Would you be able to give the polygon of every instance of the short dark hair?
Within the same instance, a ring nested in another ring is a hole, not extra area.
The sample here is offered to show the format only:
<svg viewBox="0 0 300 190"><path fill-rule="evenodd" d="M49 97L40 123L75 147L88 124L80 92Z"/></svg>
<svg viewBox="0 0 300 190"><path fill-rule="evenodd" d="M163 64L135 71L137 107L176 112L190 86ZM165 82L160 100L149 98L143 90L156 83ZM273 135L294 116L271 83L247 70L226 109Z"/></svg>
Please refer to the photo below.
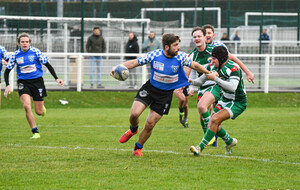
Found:
<svg viewBox="0 0 300 190"><path fill-rule="evenodd" d="M214 27L212 25L208 24L207 24L202 27L206 30L208 28L212 30L214 34Z"/></svg>
<svg viewBox="0 0 300 190"><path fill-rule="evenodd" d="M193 36L193 33L196 31L200 31L198 30L202 31L202 32L205 37L206 33L206 30L204 28L197 26L193 28L191 35Z"/></svg>
<svg viewBox="0 0 300 190"><path fill-rule="evenodd" d="M96 26L92 29L94 30L99 29L100 31L100 27L98 26Z"/></svg>
<svg viewBox="0 0 300 190"><path fill-rule="evenodd" d="M170 45L178 40L179 40L179 43L181 41L179 36L176 35L172 33L166 33L168 34L164 34L162 37L162 41L163 49L165 48L165 45L172 46Z"/></svg>

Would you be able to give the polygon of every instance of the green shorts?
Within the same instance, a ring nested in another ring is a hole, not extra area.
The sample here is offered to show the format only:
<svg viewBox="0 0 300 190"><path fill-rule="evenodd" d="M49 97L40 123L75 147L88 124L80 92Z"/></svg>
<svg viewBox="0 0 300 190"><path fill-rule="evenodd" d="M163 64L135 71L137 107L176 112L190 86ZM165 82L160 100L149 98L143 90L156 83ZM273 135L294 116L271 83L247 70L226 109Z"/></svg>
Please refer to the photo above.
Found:
<svg viewBox="0 0 300 190"><path fill-rule="evenodd" d="M233 119L237 118L238 116L246 110L247 104L248 103L243 103L235 101L231 101L227 102L228 101L224 102L223 99L219 100L213 111L215 113L216 113L222 109L226 109L228 110L230 114L230 118Z"/></svg>
<svg viewBox="0 0 300 190"><path fill-rule="evenodd" d="M201 98L202 96L203 98L204 93L207 91L212 93L215 98L216 103L220 98L221 91L219 86L215 84L215 85L210 86L204 89L200 89L199 87L198 91L198 95L197 102L199 102Z"/></svg>

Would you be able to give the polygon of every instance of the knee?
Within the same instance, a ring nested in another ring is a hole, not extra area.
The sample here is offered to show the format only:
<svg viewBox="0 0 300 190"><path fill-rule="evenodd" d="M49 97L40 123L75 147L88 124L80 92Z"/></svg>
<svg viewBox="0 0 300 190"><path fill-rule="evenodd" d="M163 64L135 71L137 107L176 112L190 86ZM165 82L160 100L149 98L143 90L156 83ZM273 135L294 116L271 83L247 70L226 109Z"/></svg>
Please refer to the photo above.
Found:
<svg viewBox="0 0 300 190"><path fill-rule="evenodd" d="M132 113L131 111L130 118L131 122L133 120L137 120L139 118L139 114L138 113L133 111Z"/></svg>
<svg viewBox="0 0 300 190"><path fill-rule="evenodd" d="M207 111L207 107L204 105L200 103L198 103L198 109L199 113L205 113Z"/></svg>
<svg viewBox="0 0 300 190"><path fill-rule="evenodd" d="M211 125L215 126L219 126L221 123L222 122L220 117L217 117L219 116L215 114L215 115L212 116L211 121Z"/></svg>
<svg viewBox="0 0 300 190"><path fill-rule="evenodd" d="M23 104L23 106L25 110L25 112L31 112L31 105L29 104Z"/></svg>
<svg viewBox="0 0 300 190"><path fill-rule="evenodd" d="M44 110L35 110L35 113L40 116L43 114Z"/></svg>

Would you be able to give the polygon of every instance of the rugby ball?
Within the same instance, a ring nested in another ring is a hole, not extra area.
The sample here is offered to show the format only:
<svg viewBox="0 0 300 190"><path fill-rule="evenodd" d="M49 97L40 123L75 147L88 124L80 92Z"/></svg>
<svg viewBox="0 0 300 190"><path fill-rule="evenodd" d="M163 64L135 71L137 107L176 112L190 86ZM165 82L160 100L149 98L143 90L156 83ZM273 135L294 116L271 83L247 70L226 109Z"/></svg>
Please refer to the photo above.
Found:
<svg viewBox="0 0 300 190"><path fill-rule="evenodd" d="M121 81L125 81L129 76L129 70L123 65L117 65L114 70L114 73L113 73L116 79Z"/></svg>

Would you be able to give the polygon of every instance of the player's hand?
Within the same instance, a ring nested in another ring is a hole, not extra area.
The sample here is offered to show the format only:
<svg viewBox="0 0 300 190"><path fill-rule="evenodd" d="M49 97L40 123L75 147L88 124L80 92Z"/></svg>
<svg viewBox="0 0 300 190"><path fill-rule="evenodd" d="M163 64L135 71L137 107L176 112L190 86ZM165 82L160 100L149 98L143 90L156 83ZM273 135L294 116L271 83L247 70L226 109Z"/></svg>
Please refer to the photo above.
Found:
<svg viewBox="0 0 300 190"><path fill-rule="evenodd" d="M188 81L192 86L192 79L188 79Z"/></svg>
<svg viewBox="0 0 300 190"><path fill-rule="evenodd" d="M246 74L246 79L247 77L248 82L252 82L254 85L254 74L252 72L248 72L250 73Z"/></svg>
<svg viewBox="0 0 300 190"><path fill-rule="evenodd" d="M56 79L57 83L61 86L63 86L63 80L59 79Z"/></svg>
<svg viewBox="0 0 300 190"><path fill-rule="evenodd" d="M5 90L4 95L6 99L8 95L9 94L11 93L11 90L10 85L8 85Z"/></svg>
<svg viewBox="0 0 300 190"><path fill-rule="evenodd" d="M2 64L6 66L7 66L8 62L3 59L2 60Z"/></svg>
<svg viewBox="0 0 300 190"><path fill-rule="evenodd" d="M208 74L205 75L207 76L209 80L213 80L220 75L216 72L212 72Z"/></svg>
<svg viewBox="0 0 300 190"><path fill-rule="evenodd" d="M189 88L188 94L191 98L194 94L194 90L190 89Z"/></svg>
<svg viewBox="0 0 300 190"><path fill-rule="evenodd" d="M111 71L110 74L112 77L116 79L115 74L114 76L114 71L116 67L117 66L114 66Z"/></svg>

